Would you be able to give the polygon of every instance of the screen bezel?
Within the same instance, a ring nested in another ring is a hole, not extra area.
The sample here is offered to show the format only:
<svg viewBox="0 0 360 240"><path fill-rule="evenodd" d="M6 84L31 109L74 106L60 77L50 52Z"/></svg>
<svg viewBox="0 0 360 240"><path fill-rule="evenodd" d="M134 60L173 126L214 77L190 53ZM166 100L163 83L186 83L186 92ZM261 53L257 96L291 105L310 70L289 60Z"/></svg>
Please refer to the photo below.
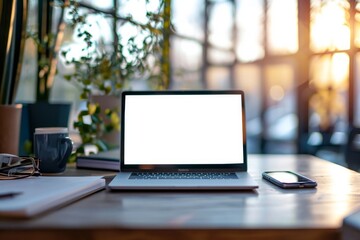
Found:
<svg viewBox="0 0 360 240"><path fill-rule="evenodd" d="M247 171L247 159L246 136L246 124L244 96L244 92L240 90L172 90L166 90L162 91L123 91L121 99L121 145L120 149L121 154L120 158L121 162L120 171L125 172L134 172L138 171L147 172L145 171L154 172L168 172L207 171L227 171L231 169L235 171ZM125 129L125 121L126 99L127 96L136 95L210 95L212 94L233 94L241 96L242 114L242 120L243 124L242 128L243 136L243 163L235 164L194 164L190 165L186 164L176 165L161 164L157 165L147 165L141 164L137 165L129 164L125 165L124 155L125 155L124 143Z"/></svg>

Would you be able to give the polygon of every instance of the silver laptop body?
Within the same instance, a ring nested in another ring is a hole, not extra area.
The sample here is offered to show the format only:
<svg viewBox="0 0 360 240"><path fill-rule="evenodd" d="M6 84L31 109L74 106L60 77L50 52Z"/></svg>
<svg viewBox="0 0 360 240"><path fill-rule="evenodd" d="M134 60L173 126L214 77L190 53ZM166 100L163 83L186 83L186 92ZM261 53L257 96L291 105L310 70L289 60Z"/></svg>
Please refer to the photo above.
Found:
<svg viewBox="0 0 360 240"><path fill-rule="evenodd" d="M128 189L137 190L154 190L165 189L169 190L200 189L208 190L255 189L258 185L247 172L246 134L244 92L236 90L229 91L126 91L122 93L121 126L121 142L120 171L107 187L112 190Z"/></svg>

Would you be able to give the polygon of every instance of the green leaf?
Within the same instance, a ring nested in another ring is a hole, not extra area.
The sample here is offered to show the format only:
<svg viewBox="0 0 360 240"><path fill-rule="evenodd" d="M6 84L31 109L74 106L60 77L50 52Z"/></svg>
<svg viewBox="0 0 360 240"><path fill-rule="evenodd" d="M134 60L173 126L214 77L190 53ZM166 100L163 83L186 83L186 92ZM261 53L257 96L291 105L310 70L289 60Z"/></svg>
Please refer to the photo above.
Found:
<svg viewBox="0 0 360 240"><path fill-rule="evenodd" d="M82 83L85 85L91 85L91 83L92 83L90 79L89 78L87 79L83 79Z"/></svg>
<svg viewBox="0 0 360 240"><path fill-rule="evenodd" d="M82 100L84 100L88 99L88 94L86 92L82 92L80 96L81 101Z"/></svg>
<svg viewBox="0 0 360 240"><path fill-rule="evenodd" d="M70 81L72 79L72 75L64 75L63 77L68 81Z"/></svg>

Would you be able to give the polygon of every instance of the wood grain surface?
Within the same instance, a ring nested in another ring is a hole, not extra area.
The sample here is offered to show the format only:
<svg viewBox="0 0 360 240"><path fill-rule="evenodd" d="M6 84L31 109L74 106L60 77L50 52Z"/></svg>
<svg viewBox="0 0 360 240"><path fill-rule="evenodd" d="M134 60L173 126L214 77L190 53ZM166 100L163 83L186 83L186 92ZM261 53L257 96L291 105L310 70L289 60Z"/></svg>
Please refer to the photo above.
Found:
<svg viewBox="0 0 360 240"><path fill-rule="evenodd" d="M360 174L324 160L308 155L249 155L249 172L259 184L259 188L254 191L123 191L112 192L107 190L101 191L62 208L56 209L32 219L23 220L19 219L0 219L0 239L8 240L13 239L77 239L188 239L340 239L342 221L345 216L360 208ZM307 176L317 181L319 186L315 189L306 189L284 190L269 183L261 178L261 173L266 170L292 170ZM109 181L115 172L76 169L69 165L64 175L106 175Z"/></svg>

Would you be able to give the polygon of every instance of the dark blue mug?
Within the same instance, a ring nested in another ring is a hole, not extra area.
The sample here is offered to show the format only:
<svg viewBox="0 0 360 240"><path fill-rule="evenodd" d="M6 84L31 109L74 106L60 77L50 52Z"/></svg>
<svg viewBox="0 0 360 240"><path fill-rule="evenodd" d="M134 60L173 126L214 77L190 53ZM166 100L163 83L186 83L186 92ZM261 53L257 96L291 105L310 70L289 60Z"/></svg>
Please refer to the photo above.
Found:
<svg viewBox="0 0 360 240"><path fill-rule="evenodd" d="M39 168L41 173L60 173L65 171L68 158L69 158L73 148L73 142L69 137L68 128L54 128L36 128L34 135L34 151L35 157L40 160Z"/></svg>

